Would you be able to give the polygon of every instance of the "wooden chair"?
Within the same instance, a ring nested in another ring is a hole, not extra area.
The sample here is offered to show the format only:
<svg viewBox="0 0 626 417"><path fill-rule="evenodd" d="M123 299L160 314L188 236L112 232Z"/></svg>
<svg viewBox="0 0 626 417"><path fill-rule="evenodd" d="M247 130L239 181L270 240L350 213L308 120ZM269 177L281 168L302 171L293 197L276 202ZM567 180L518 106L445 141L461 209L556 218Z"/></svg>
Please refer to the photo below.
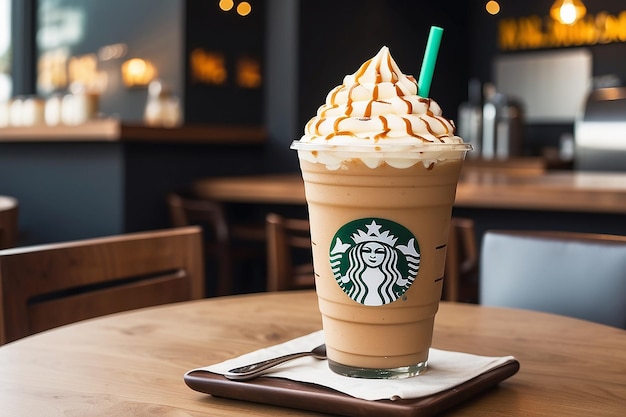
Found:
<svg viewBox="0 0 626 417"><path fill-rule="evenodd" d="M202 251L201 229L195 226L104 237L60 243L14 248L0 251L0 345L35 333L81 320L131 309L202 298L204 294L204 269Z"/></svg>
<svg viewBox="0 0 626 417"><path fill-rule="evenodd" d="M275 213L269 213L266 217L267 247L267 291L280 291L310 288L314 288L314 274L312 262L310 230L308 219L287 218Z"/></svg>
<svg viewBox="0 0 626 417"><path fill-rule="evenodd" d="M264 244L265 236L263 225L234 225L229 223L223 206L217 202L196 198L183 192L170 192L167 196L167 203L169 208L171 223L173 227L182 227L192 225L198 225L203 228L205 253L210 261L214 261L217 267L217 276L216 295L227 295L233 293L233 262L253 259L264 256L258 250L254 250L243 244L243 242L255 242Z"/></svg>
<svg viewBox="0 0 626 417"><path fill-rule="evenodd" d="M518 231L490 230L485 233L481 247L480 264L480 303L492 306L502 306L535 310L570 316L626 329L626 236L552 231Z"/></svg>
<svg viewBox="0 0 626 417"><path fill-rule="evenodd" d="M266 216L268 257L267 291L277 291L308 288L314 288L314 273L311 258L311 245L309 221L304 219L287 218L275 213L270 213ZM477 247L475 240L473 220L466 218L452 218L450 236L448 244L444 284L444 299L452 301L477 300L477 292L476 285L471 280L471 274L476 271L478 260ZM297 260L293 259L296 253L301 257Z"/></svg>
<svg viewBox="0 0 626 417"><path fill-rule="evenodd" d="M17 241L18 223L18 213L19 207L18 202L14 197L0 196L0 249L14 247Z"/></svg>
<svg viewBox="0 0 626 417"><path fill-rule="evenodd" d="M474 221L470 218L452 217L449 233L446 258L442 299L448 301L472 302L475 303L478 301L478 246L476 241Z"/></svg>

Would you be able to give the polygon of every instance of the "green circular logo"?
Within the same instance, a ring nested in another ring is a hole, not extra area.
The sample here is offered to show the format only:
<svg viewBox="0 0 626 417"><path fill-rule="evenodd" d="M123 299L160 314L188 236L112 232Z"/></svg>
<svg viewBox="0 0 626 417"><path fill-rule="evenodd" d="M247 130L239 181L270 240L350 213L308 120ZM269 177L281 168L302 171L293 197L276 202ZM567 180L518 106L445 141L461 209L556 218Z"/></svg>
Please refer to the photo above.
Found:
<svg viewBox="0 0 626 417"><path fill-rule="evenodd" d="M343 291L355 301L368 306L376 306L390 303L401 297L409 288L416 278L420 263L420 252L418 243L415 237L406 227L390 220L378 218L364 218L349 222L340 228L334 236L330 249L330 263L335 279Z"/></svg>

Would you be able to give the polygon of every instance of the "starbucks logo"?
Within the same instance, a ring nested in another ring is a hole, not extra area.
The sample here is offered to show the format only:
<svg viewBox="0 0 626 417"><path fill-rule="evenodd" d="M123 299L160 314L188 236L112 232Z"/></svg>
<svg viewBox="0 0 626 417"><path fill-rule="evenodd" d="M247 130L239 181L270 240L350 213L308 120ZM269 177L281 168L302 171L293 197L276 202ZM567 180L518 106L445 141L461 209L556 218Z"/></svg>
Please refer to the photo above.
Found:
<svg viewBox="0 0 626 417"><path fill-rule="evenodd" d="M420 252L418 243L413 235L407 228L393 221L379 218L365 218L352 221L341 227L334 235L330 250L330 262L335 279L344 292L355 301L368 306L377 306L390 303L401 297L413 283L418 273L420 262Z"/></svg>

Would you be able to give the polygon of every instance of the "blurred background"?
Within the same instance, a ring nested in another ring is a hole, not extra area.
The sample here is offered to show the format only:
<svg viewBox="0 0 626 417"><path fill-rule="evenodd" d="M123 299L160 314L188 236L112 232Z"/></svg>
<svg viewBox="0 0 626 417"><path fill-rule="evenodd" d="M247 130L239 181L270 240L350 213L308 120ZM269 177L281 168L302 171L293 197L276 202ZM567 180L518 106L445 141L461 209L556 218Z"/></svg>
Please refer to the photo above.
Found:
<svg viewBox="0 0 626 417"><path fill-rule="evenodd" d="M162 198L167 191L184 186L198 177L298 171L297 158L288 145L301 136L304 124L324 101L327 93L386 44L404 73L418 76L430 25L439 25L445 29L430 93L466 140L476 144L472 158L542 157L561 169L626 171L625 144L618 130L606 130L596 122L622 122L626 61L626 0L560 0L433 2L393 0L0 0L0 192L21 199L21 242L34 243L153 228L169 224ZM109 119L120 123L98 128L124 140L81 140L95 132L75 134L59 128ZM220 143L205 143L189 130L193 127L225 127ZM149 133L125 133L128 126L163 128ZM583 138L591 123L598 129ZM593 154L596 142L603 151ZM241 132L241 140L228 140ZM256 140L245 140L254 131Z"/></svg>

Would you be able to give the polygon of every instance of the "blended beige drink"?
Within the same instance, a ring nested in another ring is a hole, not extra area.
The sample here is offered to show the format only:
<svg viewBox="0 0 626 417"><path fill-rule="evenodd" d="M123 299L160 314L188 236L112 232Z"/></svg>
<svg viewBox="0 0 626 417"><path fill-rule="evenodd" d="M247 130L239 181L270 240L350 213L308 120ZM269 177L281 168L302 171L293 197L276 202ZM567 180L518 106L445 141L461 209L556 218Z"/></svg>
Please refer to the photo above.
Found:
<svg viewBox="0 0 626 417"><path fill-rule="evenodd" d="M471 147L454 134L454 125L442 116L442 111L433 99L418 97L416 79L401 72L384 46L378 54L328 94L326 102L306 125L304 136L291 144L298 152L306 193L311 229L316 285L330 367L334 371L344 375L369 378L401 378L417 375L426 369L435 316L441 295L448 232L459 173L466 153Z"/></svg>

